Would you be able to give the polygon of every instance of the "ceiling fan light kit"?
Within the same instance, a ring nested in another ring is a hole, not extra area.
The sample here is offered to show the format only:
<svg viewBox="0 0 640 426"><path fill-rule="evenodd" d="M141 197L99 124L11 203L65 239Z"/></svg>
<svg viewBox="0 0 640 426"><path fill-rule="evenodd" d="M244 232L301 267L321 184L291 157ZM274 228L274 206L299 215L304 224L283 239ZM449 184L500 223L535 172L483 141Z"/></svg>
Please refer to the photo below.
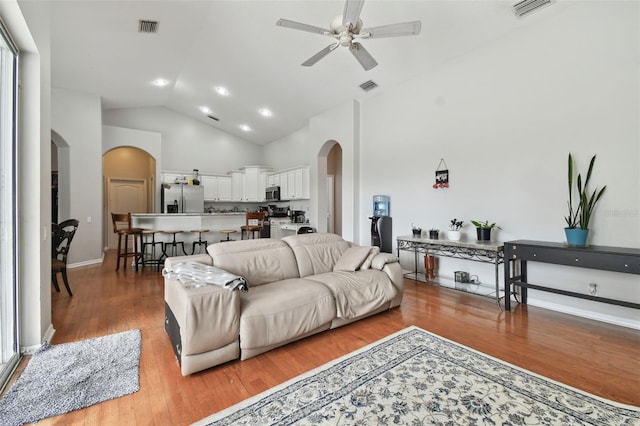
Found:
<svg viewBox="0 0 640 426"><path fill-rule="evenodd" d="M340 46L347 47L366 72L378 64L372 56L361 43L354 40L417 35L421 32L421 21L406 22L362 29L363 23L359 17L364 4L364 0L346 0L343 15L335 18L331 23L328 30L323 28L284 19L279 19L275 25L286 28L315 33L334 38L335 42L321 50L306 61L301 64L305 66L312 66Z"/></svg>

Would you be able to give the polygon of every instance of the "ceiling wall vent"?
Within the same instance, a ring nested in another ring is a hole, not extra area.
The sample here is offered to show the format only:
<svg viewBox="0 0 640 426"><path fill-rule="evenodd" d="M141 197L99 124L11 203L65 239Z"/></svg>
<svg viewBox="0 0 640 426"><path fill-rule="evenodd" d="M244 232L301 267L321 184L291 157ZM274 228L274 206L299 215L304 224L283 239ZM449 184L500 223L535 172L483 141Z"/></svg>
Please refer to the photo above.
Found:
<svg viewBox="0 0 640 426"><path fill-rule="evenodd" d="M553 0L523 0L513 5L514 11L516 16L521 17L542 7L551 4Z"/></svg>
<svg viewBox="0 0 640 426"><path fill-rule="evenodd" d="M144 20L139 20L139 32L144 33L157 33L158 29L158 21Z"/></svg>
<svg viewBox="0 0 640 426"><path fill-rule="evenodd" d="M379 86L373 81L371 80L361 83L359 87L363 90L365 91L369 91Z"/></svg>
<svg viewBox="0 0 640 426"><path fill-rule="evenodd" d="M219 118L216 117L211 115L208 115L208 119L209 118L215 121L219 121Z"/></svg>

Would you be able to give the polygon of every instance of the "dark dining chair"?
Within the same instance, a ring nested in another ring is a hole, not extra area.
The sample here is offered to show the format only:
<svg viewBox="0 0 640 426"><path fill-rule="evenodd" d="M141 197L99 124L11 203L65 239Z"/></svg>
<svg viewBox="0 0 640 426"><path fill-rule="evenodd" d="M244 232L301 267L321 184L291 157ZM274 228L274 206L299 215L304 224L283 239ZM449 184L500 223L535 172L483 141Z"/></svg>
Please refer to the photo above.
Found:
<svg viewBox="0 0 640 426"><path fill-rule="evenodd" d="M69 285L67 274L67 258L71 245L73 239L79 225L79 221L75 219L69 219L58 224L52 224L52 249L51 272L51 277L53 285L56 291L60 292L56 274L61 273L63 281L69 296L73 296L72 292Z"/></svg>

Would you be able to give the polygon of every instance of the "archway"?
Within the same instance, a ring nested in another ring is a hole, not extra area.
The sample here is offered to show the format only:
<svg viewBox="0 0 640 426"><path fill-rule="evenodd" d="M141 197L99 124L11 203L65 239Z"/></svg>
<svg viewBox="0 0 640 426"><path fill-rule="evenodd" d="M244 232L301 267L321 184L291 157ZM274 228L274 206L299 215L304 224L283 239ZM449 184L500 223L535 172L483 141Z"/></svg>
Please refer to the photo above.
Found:
<svg viewBox="0 0 640 426"><path fill-rule="evenodd" d="M107 248L116 248L116 241L112 229L111 212L117 212L146 213L154 211L155 197L155 190L156 160L147 152L138 148L125 146L112 149L103 154L102 164L103 184L103 208L104 238Z"/></svg>
<svg viewBox="0 0 640 426"><path fill-rule="evenodd" d="M57 223L70 218L70 189L71 185L70 176L70 146L58 133L52 130L51 133L51 156L52 188L51 200L52 206L52 222Z"/></svg>
<svg viewBox="0 0 640 426"><path fill-rule="evenodd" d="M331 232L342 236L342 179L343 175L342 170L342 148L338 142L334 140L328 140L321 148L318 155L318 230L322 232Z"/></svg>

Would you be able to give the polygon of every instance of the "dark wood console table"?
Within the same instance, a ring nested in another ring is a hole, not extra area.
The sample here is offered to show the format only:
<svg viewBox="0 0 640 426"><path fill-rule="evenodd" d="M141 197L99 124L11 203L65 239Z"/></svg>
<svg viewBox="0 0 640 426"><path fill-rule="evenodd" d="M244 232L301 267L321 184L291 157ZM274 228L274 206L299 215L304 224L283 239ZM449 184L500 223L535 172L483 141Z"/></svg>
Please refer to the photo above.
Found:
<svg viewBox="0 0 640 426"><path fill-rule="evenodd" d="M516 287L521 288L521 303L527 304L527 289L532 289L622 306L640 309L640 304L626 301L606 298L554 288L550 285L539 285L528 282L527 269L527 262L538 262L633 274L640 274L640 249L600 246L574 247L561 243L521 240L504 242L504 276L505 310L509 311L511 303L510 296L512 292L516 294Z"/></svg>

